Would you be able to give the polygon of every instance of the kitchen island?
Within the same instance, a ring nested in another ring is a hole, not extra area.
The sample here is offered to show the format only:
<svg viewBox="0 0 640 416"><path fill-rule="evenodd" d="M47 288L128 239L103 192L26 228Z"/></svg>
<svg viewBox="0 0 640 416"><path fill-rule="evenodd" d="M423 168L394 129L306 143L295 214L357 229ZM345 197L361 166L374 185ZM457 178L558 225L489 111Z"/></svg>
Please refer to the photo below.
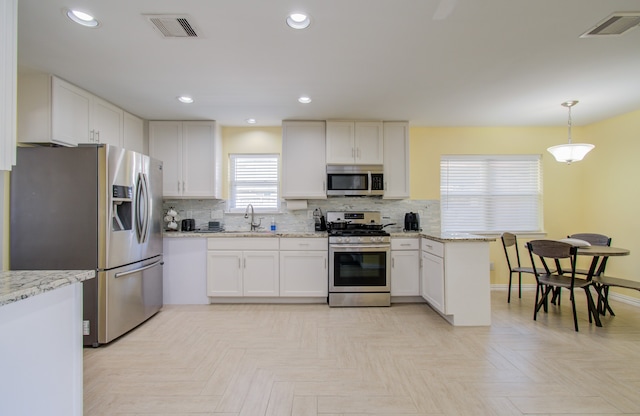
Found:
<svg viewBox="0 0 640 416"><path fill-rule="evenodd" d="M421 294L434 310L440 314L451 324L457 326L487 326L491 324L490 283L490 266L489 243L496 238L464 233L429 232L421 235Z"/></svg>
<svg viewBox="0 0 640 416"><path fill-rule="evenodd" d="M82 282L95 277L95 270L63 271L38 271L0 271L0 414L16 416L27 415L82 415L83 409Z"/></svg>

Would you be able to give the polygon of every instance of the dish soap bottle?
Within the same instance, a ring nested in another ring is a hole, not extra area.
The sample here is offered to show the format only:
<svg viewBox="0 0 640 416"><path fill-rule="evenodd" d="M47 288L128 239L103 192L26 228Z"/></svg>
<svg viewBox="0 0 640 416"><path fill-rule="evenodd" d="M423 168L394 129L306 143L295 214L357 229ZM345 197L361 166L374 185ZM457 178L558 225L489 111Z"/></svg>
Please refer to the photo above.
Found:
<svg viewBox="0 0 640 416"><path fill-rule="evenodd" d="M271 220L270 231L273 233L277 232L276 231L276 224L275 219L273 216Z"/></svg>

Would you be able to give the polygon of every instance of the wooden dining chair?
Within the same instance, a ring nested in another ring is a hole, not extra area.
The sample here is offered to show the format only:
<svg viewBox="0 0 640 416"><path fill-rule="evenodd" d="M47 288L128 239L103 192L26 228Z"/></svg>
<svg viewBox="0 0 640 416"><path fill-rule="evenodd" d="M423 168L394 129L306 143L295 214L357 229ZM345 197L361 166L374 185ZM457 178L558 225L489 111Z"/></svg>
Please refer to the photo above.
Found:
<svg viewBox="0 0 640 416"><path fill-rule="evenodd" d="M584 289L586 295L590 324L593 316L599 322L594 302L590 290L593 281L581 278L576 278L576 269L577 247L567 243L553 240L534 240L527 243L528 249L537 283L536 300L534 308L534 320L537 320L537 314L540 308L544 308L545 313L548 312L548 297L558 288L567 288L570 293L575 331L578 331L578 325L574 289L579 288ZM563 270L560 263L561 259L568 259L570 264L570 270ZM548 264L555 264L557 271L553 272ZM540 265L536 265L535 258L539 260Z"/></svg>
<svg viewBox="0 0 640 416"><path fill-rule="evenodd" d="M590 233L577 233L568 236L568 238L576 239L585 241L592 245L599 246L610 246L611 244L612 238L602 234ZM595 276L603 274L606 266L606 259L603 259L598 269L594 274ZM589 271L588 269L576 268L576 273L583 275L588 275Z"/></svg>
<svg viewBox="0 0 640 416"><path fill-rule="evenodd" d="M508 303L510 303L512 282L512 277L514 273L518 273L518 290L519 298L521 298L522 284L522 273L535 274L533 267L522 267L520 260L517 239L516 235L508 232L504 232L501 237L502 242L509 270L508 299Z"/></svg>

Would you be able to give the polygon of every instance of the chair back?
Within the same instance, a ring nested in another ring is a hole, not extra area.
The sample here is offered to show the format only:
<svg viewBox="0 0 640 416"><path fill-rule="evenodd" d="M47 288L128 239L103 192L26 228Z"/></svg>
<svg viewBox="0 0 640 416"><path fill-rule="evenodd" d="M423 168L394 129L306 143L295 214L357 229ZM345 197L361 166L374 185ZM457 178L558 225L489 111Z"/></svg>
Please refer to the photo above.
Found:
<svg viewBox="0 0 640 416"><path fill-rule="evenodd" d="M557 274L561 275L565 273L560 264L560 259L570 259L571 277L575 276L576 261L577 253L577 247L567 243L554 240L532 240L526 244L530 254L532 266L537 277L541 275L542 271L534 260L534 255L538 257L544 269L544 274L551 274L551 269L548 265L548 261L555 263Z"/></svg>
<svg viewBox="0 0 640 416"><path fill-rule="evenodd" d="M588 242L592 245L599 246L610 246L613 239L605 235L592 233L578 233L568 236L568 238L573 238L583 240ZM605 257L600 264L599 268L595 271L595 275L598 276L603 274L607 263L608 258ZM586 274L588 273L586 269L584 270L580 269L579 274Z"/></svg>
<svg viewBox="0 0 640 416"><path fill-rule="evenodd" d="M501 238L503 246L509 269L510 270L516 267L521 267L519 253L516 235L508 232L502 234Z"/></svg>
<svg viewBox="0 0 640 416"><path fill-rule="evenodd" d="M570 238L578 239L589 242L591 245L600 246L610 246L612 239L606 235L591 233L578 233L567 236Z"/></svg>

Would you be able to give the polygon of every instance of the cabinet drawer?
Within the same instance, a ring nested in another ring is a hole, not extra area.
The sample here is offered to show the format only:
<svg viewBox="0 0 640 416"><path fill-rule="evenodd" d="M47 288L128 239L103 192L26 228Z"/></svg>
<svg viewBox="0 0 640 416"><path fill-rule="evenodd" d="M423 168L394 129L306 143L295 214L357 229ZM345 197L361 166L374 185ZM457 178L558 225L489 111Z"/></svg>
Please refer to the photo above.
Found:
<svg viewBox="0 0 640 416"><path fill-rule="evenodd" d="M416 238L391 238L391 250L419 250L420 239Z"/></svg>
<svg viewBox="0 0 640 416"><path fill-rule="evenodd" d="M208 238L207 246L208 250L279 250L279 242L277 237L242 238L236 238L231 237L227 238Z"/></svg>
<svg viewBox="0 0 640 416"><path fill-rule="evenodd" d="M327 238L280 238L280 250L310 251L324 251L328 250L328 243Z"/></svg>
<svg viewBox="0 0 640 416"><path fill-rule="evenodd" d="M422 238L421 245L424 252L430 253L439 257L444 257L444 244L433 240Z"/></svg>

